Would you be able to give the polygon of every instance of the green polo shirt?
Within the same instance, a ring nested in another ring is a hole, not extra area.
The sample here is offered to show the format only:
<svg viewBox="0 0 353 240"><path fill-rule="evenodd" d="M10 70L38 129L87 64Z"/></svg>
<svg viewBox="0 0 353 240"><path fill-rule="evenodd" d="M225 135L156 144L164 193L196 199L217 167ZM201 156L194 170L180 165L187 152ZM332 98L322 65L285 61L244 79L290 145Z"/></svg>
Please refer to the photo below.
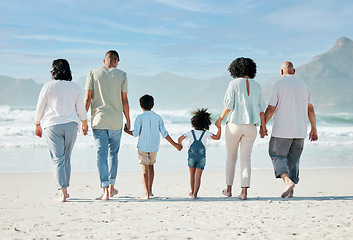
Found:
<svg viewBox="0 0 353 240"><path fill-rule="evenodd" d="M123 124L123 113L122 98L121 93L128 91L127 77L125 72L116 68L106 69L102 67L100 68L94 69L89 72L87 77L85 89L88 90L92 90L91 113L91 125L92 129L101 129L118 130L122 128Z"/></svg>

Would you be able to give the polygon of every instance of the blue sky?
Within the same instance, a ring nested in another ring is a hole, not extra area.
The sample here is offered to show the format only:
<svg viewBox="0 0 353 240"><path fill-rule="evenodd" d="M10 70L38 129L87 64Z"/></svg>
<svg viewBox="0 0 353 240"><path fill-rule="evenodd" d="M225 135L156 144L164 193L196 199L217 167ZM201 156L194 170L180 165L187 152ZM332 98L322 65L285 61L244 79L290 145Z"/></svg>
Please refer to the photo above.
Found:
<svg viewBox="0 0 353 240"><path fill-rule="evenodd" d="M253 58L258 66L257 80L278 73L278 68L283 61L290 60L297 66L310 62L314 56L325 52L331 48L336 40L343 36L353 39L353 1L349 0L333 1L329 0L281 1L247 0L242 1L220 0L135 0L115 1L51 0L39 1L12 0L0 2L0 74L18 78L32 78L39 82L49 81L52 60L59 58L65 58L70 62L74 78L85 76L90 69L101 66L106 51L116 49L122 57L118 66L129 74L154 75L163 72L170 72L179 75L205 79L228 75L227 68L233 59L243 56Z"/></svg>

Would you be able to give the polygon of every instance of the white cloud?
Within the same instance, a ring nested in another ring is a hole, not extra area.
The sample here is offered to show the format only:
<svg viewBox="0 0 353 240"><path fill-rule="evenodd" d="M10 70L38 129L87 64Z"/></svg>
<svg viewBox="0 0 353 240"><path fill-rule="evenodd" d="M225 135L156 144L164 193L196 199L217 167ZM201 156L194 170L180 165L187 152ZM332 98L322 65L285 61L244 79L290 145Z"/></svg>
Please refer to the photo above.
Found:
<svg viewBox="0 0 353 240"><path fill-rule="evenodd" d="M196 12L207 12L210 10L204 5L200 5L202 4L190 1L176 0L157 0L155 1L163 4L168 5L175 8L189 11Z"/></svg>
<svg viewBox="0 0 353 240"><path fill-rule="evenodd" d="M89 40L73 38L67 38L59 36L51 35L18 35L13 37L16 39L36 40L45 41L55 41L60 42L79 43L85 44L102 45L126 45L123 43L115 42L103 41L93 40Z"/></svg>
<svg viewBox="0 0 353 240"><path fill-rule="evenodd" d="M174 35L175 33L175 31L164 27L161 25L155 25L155 26L151 28L147 27L143 28L140 28L129 26L115 22L106 20L107 19L97 19L98 22L99 20L101 24L115 28L131 32L139 33L151 35L165 36Z"/></svg>

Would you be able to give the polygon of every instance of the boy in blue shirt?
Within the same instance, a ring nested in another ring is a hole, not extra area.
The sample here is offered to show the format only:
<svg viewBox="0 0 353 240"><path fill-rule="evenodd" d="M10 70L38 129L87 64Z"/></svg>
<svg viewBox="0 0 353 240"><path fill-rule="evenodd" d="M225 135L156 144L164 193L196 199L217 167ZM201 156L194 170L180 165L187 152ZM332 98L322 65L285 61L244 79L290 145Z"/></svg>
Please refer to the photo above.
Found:
<svg viewBox="0 0 353 240"><path fill-rule="evenodd" d="M156 160L157 153L159 149L160 139L160 134L176 148L179 152L182 148L182 146L176 143L169 135L164 126L163 119L157 114L151 110L154 105L154 98L151 96L146 94L140 98L140 105L143 111L143 113L137 116L134 125L134 130L129 130L125 124L124 131L127 133L135 137L139 137L137 146L138 150L138 154L139 162L142 167L143 183L145 190L145 195L142 199L148 199L153 196L152 191L152 187L154 176L154 164Z"/></svg>

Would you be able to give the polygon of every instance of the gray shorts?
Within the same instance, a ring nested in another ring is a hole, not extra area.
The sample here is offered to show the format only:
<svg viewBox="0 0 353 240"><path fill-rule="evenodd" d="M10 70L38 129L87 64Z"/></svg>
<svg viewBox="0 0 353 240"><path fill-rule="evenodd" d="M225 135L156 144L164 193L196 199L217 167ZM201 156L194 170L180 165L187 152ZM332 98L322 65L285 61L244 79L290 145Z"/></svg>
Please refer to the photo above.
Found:
<svg viewBox="0 0 353 240"><path fill-rule="evenodd" d="M269 145L269 154L271 158L276 178L280 178L281 174L287 173L292 181L296 184L299 182L299 167L300 157L303 150L304 144L304 138L296 138L292 139L284 138L271 137Z"/></svg>

